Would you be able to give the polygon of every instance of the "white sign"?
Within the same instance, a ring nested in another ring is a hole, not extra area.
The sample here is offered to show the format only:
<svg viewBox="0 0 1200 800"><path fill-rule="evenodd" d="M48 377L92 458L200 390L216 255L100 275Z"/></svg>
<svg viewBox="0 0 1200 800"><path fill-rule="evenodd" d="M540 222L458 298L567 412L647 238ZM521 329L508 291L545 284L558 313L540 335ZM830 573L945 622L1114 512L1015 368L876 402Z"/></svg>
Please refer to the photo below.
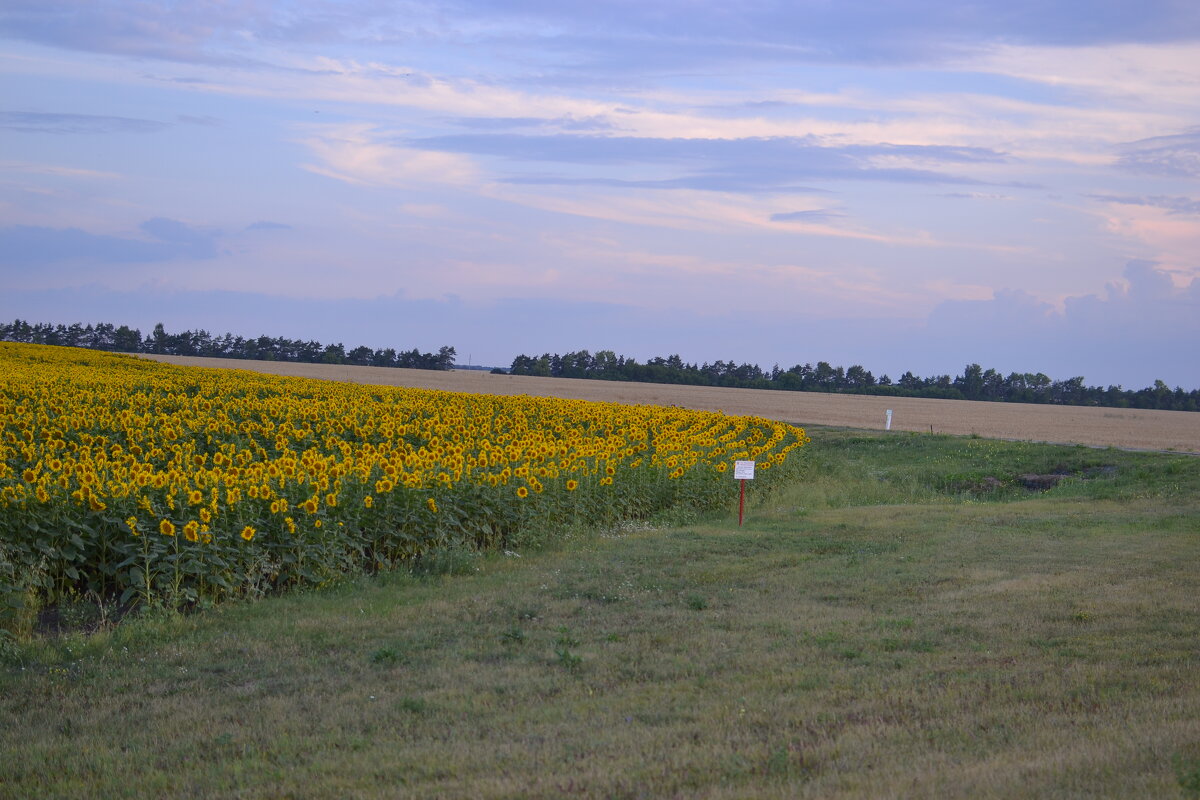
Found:
<svg viewBox="0 0 1200 800"><path fill-rule="evenodd" d="M749 480L754 479L755 465L755 461L739 461L735 462L734 478L737 480Z"/></svg>
<svg viewBox="0 0 1200 800"><path fill-rule="evenodd" d="M892 422L893 413L893 409L886 409L886 425L885 430L890 431Z"/></svg>

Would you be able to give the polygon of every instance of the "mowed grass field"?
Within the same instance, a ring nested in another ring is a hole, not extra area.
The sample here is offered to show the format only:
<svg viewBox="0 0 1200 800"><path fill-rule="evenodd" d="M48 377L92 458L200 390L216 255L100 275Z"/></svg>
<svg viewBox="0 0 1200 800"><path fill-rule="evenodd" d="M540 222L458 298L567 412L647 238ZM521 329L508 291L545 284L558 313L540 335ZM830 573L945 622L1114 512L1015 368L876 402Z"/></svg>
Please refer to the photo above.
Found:
<svg viewBox="0 0 1200 800"><path fill-rule="evenodd" d="M746 525L738 528L732 483L729 512L672 528L610 530L570 539L542 552L439 553L416 568L191 615L148 615L90 633L52 633L8 649L0 676L0 797L519 798L1199 797L1200 781L1200 458L924 434L815 429L796 483L766 498L750 492ZM1047 491L1027 490L1022 474L1062 475ZM94 610L80 608L75 623L97 627Z"/></svg>
<svg viewBox="0 0 1200 800"><path fill-rule="evenodd" d="M875 429L884 429L887 408L893 410L892 430L974 435L994 438L1200 453L1200 413L1149 410L979 402L689 386L502 375L466 370L444 372L352 366L146 355L142 357L180 365L246 369L274 374L354 382L501 395L519 394L638 404L671 405L743 415L752 415L799 424Z"/></svg>

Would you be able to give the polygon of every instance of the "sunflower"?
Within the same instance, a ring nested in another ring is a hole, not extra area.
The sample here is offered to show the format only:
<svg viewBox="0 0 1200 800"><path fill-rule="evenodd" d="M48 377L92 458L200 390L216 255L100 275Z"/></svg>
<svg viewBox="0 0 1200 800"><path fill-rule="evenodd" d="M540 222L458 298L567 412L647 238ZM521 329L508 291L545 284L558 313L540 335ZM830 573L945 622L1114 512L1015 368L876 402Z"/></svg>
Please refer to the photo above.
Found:
<svg viewBox="0 0 1200 800"><path fill-rule="evenodd" d="M433 513L438 513L438 507L436 503L434 498L427 498L426 504L429 510Z"/></svg>
<svg viewBox="0 0 1200 800"><path fill-rule="evenodd" d="M529 493L528 489L524 486L522 486L517 488L516 493L518 497L523 499L527 497Z"/></svg>
<svg viewBox="0 0 1200 800"><path fill-rule="evenodd" d="M571 479L566 482L566 487L567 491L575 491L578 487L578 481L574 479Z"/></svg>
<svg viewBox="0 0 1200 800"><path fill-rule="evenodd" d="M174 536L176 532L175 526L173 524L170 520L164 518L160 521L159 530L162 535L169 536Z"/></svg>
<svg viewBox="0 0 1200 800"><path fill-rule="evenodd" d="M256 529L250 525L246 525L242 530L240 534L242 539L248 542L252 540L256 533Z"/></svg>

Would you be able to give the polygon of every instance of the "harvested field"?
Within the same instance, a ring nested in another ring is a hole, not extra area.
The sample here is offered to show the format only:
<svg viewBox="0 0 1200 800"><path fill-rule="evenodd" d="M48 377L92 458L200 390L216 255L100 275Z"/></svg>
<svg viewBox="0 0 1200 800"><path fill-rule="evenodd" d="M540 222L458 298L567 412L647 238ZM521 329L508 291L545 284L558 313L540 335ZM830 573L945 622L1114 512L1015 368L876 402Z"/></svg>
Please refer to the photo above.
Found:
<svg viewBox="0 0 1200 800"><path fill-rule="evenodd" d="M883 429L886 409L893 409L892 430L923 431L994 438L1200 453L1200 413L1091 407L1037 405L777 391L501 375L472 370L444 372L370 367L147 355L150 359L187 366L246 369L274 374L369 384L389 385L502 395L521 394L626 403L666 405L760 416L805 425Z"/></svg>

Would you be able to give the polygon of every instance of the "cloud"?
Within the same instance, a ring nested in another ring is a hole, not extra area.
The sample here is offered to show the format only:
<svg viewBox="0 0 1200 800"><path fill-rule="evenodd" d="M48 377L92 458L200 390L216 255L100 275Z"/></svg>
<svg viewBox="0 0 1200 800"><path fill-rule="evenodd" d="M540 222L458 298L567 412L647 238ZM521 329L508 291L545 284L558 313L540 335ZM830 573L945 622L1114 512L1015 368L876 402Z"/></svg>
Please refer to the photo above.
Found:
<svg viewBox="0 0 1200 800"><path fill-rule="evenodd" d="M281 223L264 220L260 220L246 227L246 231L285 230L292 230L293 226Z"/></svg>
<svg viewBox="0 0 1200 800"><path fill-rule="evenodd" d="M503 130L529 128L558 129L569 131L604 131L614 129L614 124L606 118L600 115L581 117L567 115L553 118L537 117L462 117L446 120L452 124L463 128L486 130Z"/></svg>
<svg viewBox="0 0 1200 800"><path fill-rule="evenodd" d="M1181 134L1154 137L1130 143L1122 147L1118 163L1121 167L1139 173L1172 177L1200 178L1200 129Z"/></svg>
<svg viewBox="0 0 1200 800"><path fill-rule="evenodd" d="M460 134L403 140L409 146L441 151L501 156L521 160L593 164L666 163L690 164L717 161L737 161L786 166L795 162L814 169L832 166L862 168L876 158L896 157L935 162L966 163L997 163L1006 160L1003 154L985 148L930 145L925 146L888 144L832 146L823 144L816 136L728 139L631 137L627 136L582 136L563 134L540 136L513 134Z"/></svg>
<svg viewBox="0 0 1200 800"><path fill-rule="evenodd" d="M548 122L544 118L532 117L463 117L446 120L451 124L461 127L476 129L493 130L498 130L524 128L535 128L544 126Z"/></svg>
<svg viewBox="0 0 1200 800"><path fill-rule="evenodd" d="M217 232L192 228L181 222L156 217L141 224L140 228L151 240L89 233L78 228L54 228L34 226L12 226L0 229L0 266L10 270L59 264L130 264L167 261L183 258L210 259L217 257Z"/></svg>
<svg viewBox="0 0 1200 800"><path fill-rule="evenodd" d="M78 3L71 0L9 0L0 12L0 36L66 49L190 63L251 63L235 53L240 41L245 42L249 31L267 32L273 22L253 4L199 3L178 4L161 0L152 0L132 6L118 3Z"/></svg>
<svg viewBox="0 0 1200 800"><path fill-rule="evenodd" d="M957 4L951 10L940 0L841 0L837 2L780 2L776 0L736 5L710 1L666 0L649 4L627 0L597 4L458 2L456 19L471 20L475 28L485 19L504 33L471 37L477 44L522 43L532 46L563 75L625 77L686 70L708 74L735 64L857 63L879 65L935 63L986 43L1040 44L1072 47L1130 42L1156 43L1191 40L1200 35L1200 16L1190 4L1159 0L1133 5L1117 0L1096 0L1082 15L1076 3L1027 0ZM445 35L452 37L466 32L452 23Z"/></svg>
<svg viewBox="0 0 1200 800"><path fill-rule="evenodd" d="M1157 208L1165 210L1170 214L1200 215L1200 201L1185 197L1157 195L1151 196L1124 196L1097 194L1087 195L1093 199L1111 203Z"/></svg>
<svg viewBox="0 0 1200 800"><path fill-rule="evenodd" d="M552 175L524 175L500 179L509 183L620 186L630 188L684 188L723 191L797 191L796 181L827 180L873 180L903 183L948 184L982 184L982 180L897 164L919 163L991 164L1004 162L1005 155L985 148L951 146L879 145L825 145L815 137L775 137L735 139L667 138L554 134L542 136L500 133L450 135L398 140L408 147L439 152L498 157L518 161L611 167L656 166L687 170L691 174L663 179L633 179Z"/></svg>
<svg viewBox="0 0 1200 800"><path fill-rule="evenodd" d="M1048 335L1055 326L1055 313L1052 306L1024 290L998 289L990 300L953 300L939 304L930 315L928 323L933 330L959 331L966 335L983 331L990 335L1002 332L1003 338L1009 338Z"/></svg>
<svg viewBox="0 0 1200 800"><path fill-rule="evenodd" d="M506 37L536 42L539 52L550 53L564 74L632 76L686 70L710 72L735 64L773 63L855 63L879 65L934 63L988 43L1040 44L1072 47L1130 42L1157 43L1194 40L1200 35L1200 16L1192 5L1171 0L1152 0L1133 6L1120 0L1096 0L1082 15L1076 3L1033 0L956 4L951 10L940 0L841 0L837 2L759 2L734 6L711 1L667 0L650 4L621 0L600 4L526 4L516 7L485 2L459 4L463 18L509 19L519 25L517 31L505 30Z"/></svg>
<svg viewBox="0 0 1200 800"><path fill-rule="evenodd" d="M0 33L10 38L74 50L189 63L264 65L248 55L269 46L280 51L327 50L334 46L380 51L438 45L487 53L500 69L518 69L539 79L611 84L656 74L724 70L740 64L930 64L989 43L1074 47L1131 42L1157 44L1200 38L1200 15L1193 4L1174 0L1148 0L1134 4L1119 0L1093 0L1082 14L1077 2L1031 0L961 3L948 10L943 0L847 0L799 3L768 0L735 6L710 0L615 0L593 4L529 2L499 3L489 0L412 1L397 5L369 0L312 0L300 4L143 2L136 4L74 2L70 0L10 0L0 13Z"/></svg>
<svg viewBox="0 0 1200 800"><path fill-rule="evenodd" d="M220 231L194 228L180 221L159 217L145 221L139 226L141 230L150 236L177 249L177 257L206 258L213 258L217 256L216 242Z"/></svg>
<svg viewBox="0 0 1200 800"><path fill-rule="evenodd" d="M1000 194L975 192L951 192L937 195L937 196L950 199L977 200L983 199L988 200L1005 200L1010 199L1009 196Z"/></svg>
<svg viewBox="0 0 1200 800"><path fill-rule="evenodd" d="M302 141L322 163L300 165L306 170L349 183L361 185L401 186L415 184L468 184L478 181L475 166L468 158L455 154L403 147L383 140L374 125L361 123L330 126L312 126L310 135Z"/></svg>
<svg viewBox="0 0 1200 800"><path fill-rule="evenodd" d="M122 133L151 133L169 128L167 124L151 120L111 116L75 114L7 111L0 113L0 128L22 133L53 134L99 134Z"/></svg>
<svg viewBox="0 0 1200 800"><path fill-rule="evenodd" d="M1133 247L1132 253L1156 261L1161 270L1174 274L1177 281L1200 277L1200 263L1195 255L1200 251L1200 202L1188 197L1171 195L1121 195L1093 194L1087 196L1110 205L1093 211L1103 222L1106 231L1121 237Z"/></svg>
<svg viewBox="0 0 1200 800"><path fill-rule="evenodd" d="M715 173L714 174L655 180L645 180L605 178L577 178L542 176L511 177L498 179L499 183L514 185L579 186L666 190L691 190L738 193L751 193L765 191L781 194L802 194L827 193L828 190L787 182L775 182L776 176L766 176L751 174Z"/></svg>
<svg viewBox="0 0 1200 800"><path fill-rule="evenodd" d="M0 171L8 171L22 173L72 178L103 179L115 179L123 177L116 173L104 171L56 165L8 161L10 162L0 162Z"/></svg>
<svg viewBox="0 0 1200 800"><path fill-rule="evenodd" d="M1195 69L1198 53L1196 37L1169 43L1100 43L1088 45L1008 44L981 47L946 65L955 71L948 73L968 82L976 91L987 86L974 77L981 73L1042 87L1042 92L1023 91L1017 96L1054 109L1059 120L1058 137L1072 137L1082 133L1109 143L1151 137L1195 123L1194 106L1200 98L1200 76Z"/></svg>
<svg viewBox="0 0 1200 800"><path fill-rule="evenodd" d="M1058 379L1082 374L1091 384L1125 383L1127 388L1142 388L1161 378L1173 385L1200 387L1200 363L1192 356L1192 343L1200 339L1200 280L1193 280L1187 288L1176 288L1168 273L1149 261L1131 261L1125 266L1123 284L1109 284L1103 297L1093 294L1065 298L1063 312L1021 290L998 290L990 300L950 301L940 304L929 316L925 330L916 342L927 357L950 363L952 352L987 366L986 359L1005 370L1042 371Z"/></svg>
<svg viewBox="0 0 1200 800"><path fill-rule="evenodd" d="M828 220L832 218L847 216L843 213L826 209L814 209L801 211L777 213L771 215L770 220L776 222L789 222L793 221L812 222L819 222Z"/></svg>
<svg viewBox="0 0 1200 800"><path fill-rule="evenodd" d="M748 187L743 191L713 191L679 188L664 202L659 198L629 192L524 192L504 182L484 187L481 193L486 196L549 212L621 223L644 229L657 228L706 234L741 234L757 232L770 232L926 248L957 247L992 249L993 245L950 241L937 238L922 230L874 230L866 226L834 225L815 220L774 221L771 217L781 191L775 188L765 195L759 195L760 187Z"/></svg>
<svg viewBox="0 0 1200 800"><path fill-rule="evenodd" d="M185 114L177 115L177 120L182 123L206 127L216 127L223 124L221 120L215 117L209 116L201 116Z"/></svg>

